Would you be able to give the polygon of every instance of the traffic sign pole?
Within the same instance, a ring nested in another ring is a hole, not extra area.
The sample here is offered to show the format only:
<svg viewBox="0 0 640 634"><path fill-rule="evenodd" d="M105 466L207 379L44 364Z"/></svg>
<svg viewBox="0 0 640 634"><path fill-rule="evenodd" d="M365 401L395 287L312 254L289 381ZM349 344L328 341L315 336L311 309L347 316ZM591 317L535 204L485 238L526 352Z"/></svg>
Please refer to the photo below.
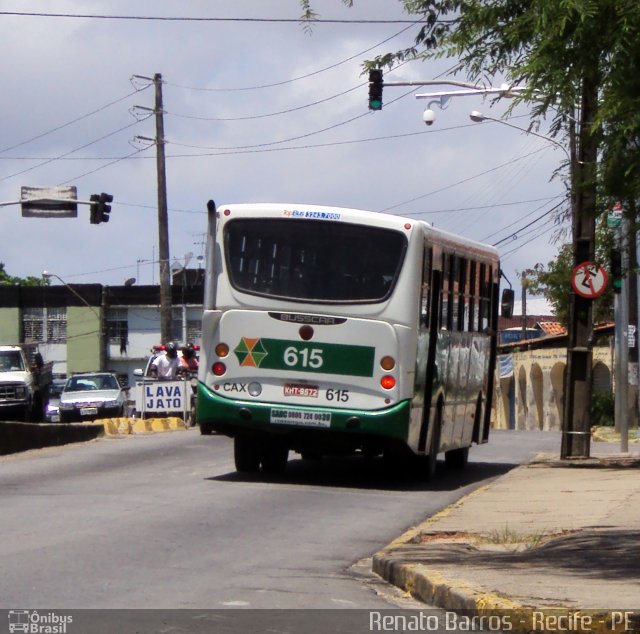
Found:
<svg viewBox="0 0 640 634"><path fill-rule="evenodd" d="M615 428L621 435L621 452L626 453L628 449L628 327L629 317L628 286L627 275L623 275L621 279L621 287L620 292L615 294L614 305L615 331L615 401L614 418ZM628 251L626 241L628 220L623 216L621 224L616 231L616 241L622 255L622 271L628 271Z"/></svg>

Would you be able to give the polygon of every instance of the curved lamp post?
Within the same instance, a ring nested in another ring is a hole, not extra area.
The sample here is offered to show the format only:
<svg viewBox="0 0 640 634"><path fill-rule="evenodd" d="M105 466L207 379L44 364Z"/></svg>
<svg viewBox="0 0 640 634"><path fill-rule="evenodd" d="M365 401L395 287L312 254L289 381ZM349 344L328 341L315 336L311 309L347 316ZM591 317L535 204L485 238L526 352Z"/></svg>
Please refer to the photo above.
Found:
<svg viewBox="0 0 640 634"><path fill-rule="evenodd" d="M81 295L69 284L62 278L58 275L45 270L42 273L42 277L47 280L54 278L58 280L64 286L78 299L88 308L89 308L98 320L99 328L100 340L99 344L100 348L100 370L104 369L106 358L106 342L104 322L100 313Z"/></svg>
<svg viewBox="0 0 640 634"><path fill-rule="evenodd" d="M574 160L565 146L551 137L535 132L535 131L520 127L501 119L488 116L476 110L475 110L470 113L470 119L474 122L478 122L491 121L496 122L520 131L543 139L562 149L571 165Z"/></svg>

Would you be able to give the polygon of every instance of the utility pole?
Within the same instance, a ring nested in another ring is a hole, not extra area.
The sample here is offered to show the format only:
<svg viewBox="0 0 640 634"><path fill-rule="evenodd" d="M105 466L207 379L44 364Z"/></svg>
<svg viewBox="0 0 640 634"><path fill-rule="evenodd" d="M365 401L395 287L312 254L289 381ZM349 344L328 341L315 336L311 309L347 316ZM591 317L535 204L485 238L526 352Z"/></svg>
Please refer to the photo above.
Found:
<svg viewBox="0 0 640 634"><path fill-rule="evenodd" d="M561 458L588 458L590 454L590 414L592 383L593 316L591 299L584 298L572 291L570 295L569 331L567 355L567 370L565 384L565 401L561 448ZM583 83L579 125L576 138L575 128L571 125L571 202L574 266L595 260L596 170L598 147L597 135L591 129L592 123L596 118L599 80L596 62L584 78Z"/></svg>
<svg viewBox="0 0 640 634"><path fill-rule="evenodd" d="M627 220L628 224L628 234L627 241L629 254L628 259L629 264L626 274L629 303L628 313L629 317L629 343L628 356L629 402L627 410L628 414L628 428L638 428L638 413L639 384L638 365L639 357L637 324L638 320L638 290L636 281L637 273L637 232L635 216L636 211L635 204L629 208Z"/></svg>
<svg viewBox="0 0 640 634"><path fill-rule="evenodd" d="M158 220L159 250L160 303L161 340L164 344L171 339L171 320L172 316L169 238L165 155L165 144L163 114L162 79L161 74L155 73L153 80L155 87L155 111L156 129L157 171Z"/></svg>
<svg viewBox="0 0 640 634"><path fill-rule="evenodd" d="M527 289L527 282L526 271L521 272L521 288L522 310L522 342L525 343L527 342L527 307L526 303Z"/></svg>

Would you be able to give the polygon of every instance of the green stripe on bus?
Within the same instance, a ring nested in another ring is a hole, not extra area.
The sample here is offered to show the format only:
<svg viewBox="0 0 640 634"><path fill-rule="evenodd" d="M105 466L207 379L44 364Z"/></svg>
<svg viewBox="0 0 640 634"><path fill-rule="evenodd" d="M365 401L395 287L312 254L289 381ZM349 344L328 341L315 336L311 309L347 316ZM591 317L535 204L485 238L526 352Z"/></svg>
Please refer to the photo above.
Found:
<svg viewBox="0 0 640 634"><path fill-rule="evenodd" d="M223 396L199 382L197 404L197 424L210 425L212 429L221 429L224 433L233 428L249 430L260 432L268 432L279 427L280 431L296 432L307 427L291 425L274 425L272 421L272 411L286 409L329 414L331 419L330 427L313 429L318 433L339 432L352 435L366 434L397 439L407 442L411 407L410 400L405 400L380 410L341 409L324 407L298 407L274 403L263 403L232 399ZM350 423L356 417L360 424L354 428Z"/></svg>
<svg viewBox="0 0 640 634"><path fill-rule="evenodd" d="M367 346L306 342L265 338L253 338L243 337L233 351L242 367L256 367L267 369L330 374L350 376L372 377L375 355L375 348Z"/></svg>

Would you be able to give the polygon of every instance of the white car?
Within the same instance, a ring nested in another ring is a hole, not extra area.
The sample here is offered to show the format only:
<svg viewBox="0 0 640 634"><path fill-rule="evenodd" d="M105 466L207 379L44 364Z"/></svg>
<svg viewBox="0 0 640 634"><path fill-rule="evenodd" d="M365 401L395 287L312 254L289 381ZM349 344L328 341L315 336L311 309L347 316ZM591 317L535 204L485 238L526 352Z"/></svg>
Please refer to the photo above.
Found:
<svg viewBox="0 0 640 634"><path fill-rule="evenodd" d="M88 373L76 374L68 379L61 396L59 408L61 422L75 422L125 416L127 412L127 397L125 391L121 386L115 373L109 372Z"/></svg>

